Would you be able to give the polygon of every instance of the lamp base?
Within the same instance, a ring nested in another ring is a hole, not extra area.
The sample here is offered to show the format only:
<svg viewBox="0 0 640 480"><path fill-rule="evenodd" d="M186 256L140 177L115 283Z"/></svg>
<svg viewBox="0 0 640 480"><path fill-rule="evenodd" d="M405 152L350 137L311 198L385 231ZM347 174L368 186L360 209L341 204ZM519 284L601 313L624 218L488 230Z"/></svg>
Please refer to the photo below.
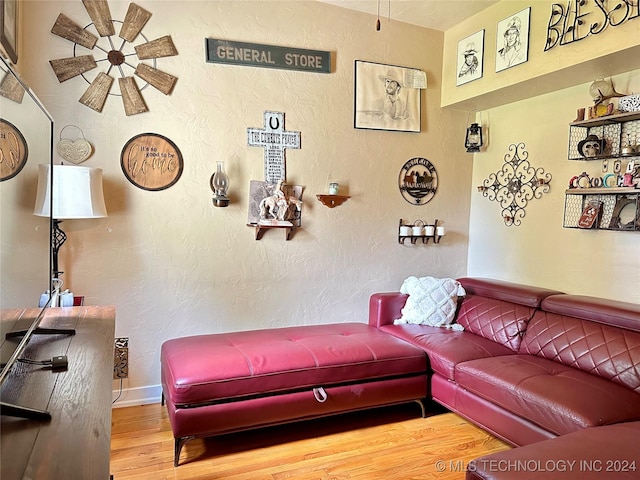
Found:
<svg viewBox="0 0 640 480"><path fill-rule="evenodd" d="M214 195L212 201L214 206L217 207L226 207L229 205L230 201L231 200L227 197L223 196L218 196Z"/></svg>

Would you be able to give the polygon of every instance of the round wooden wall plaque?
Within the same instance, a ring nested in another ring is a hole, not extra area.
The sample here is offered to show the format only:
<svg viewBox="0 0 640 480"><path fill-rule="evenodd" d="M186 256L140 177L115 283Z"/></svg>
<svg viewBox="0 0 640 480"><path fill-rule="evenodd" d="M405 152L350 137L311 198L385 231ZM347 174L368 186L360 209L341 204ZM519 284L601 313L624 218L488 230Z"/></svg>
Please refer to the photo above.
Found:
<svg viewBox="0 0 640 480"><path fill-rule="evenodd" d="M26 163L28 155L28 149L26 141L23 135L14 125L4 119L0 119L0 181L11 179L21 171Z"/></svg>
<svg viewBox="0 0 640 480"><path fill-rule="evenodd" d="M183 160L181 152L175 144L167 138L157 134L145 133L136 136L129 140L122 150L121 159L121 167L127 179L141 189L155 191L169 188L179 180L183 170Z"/></svg>

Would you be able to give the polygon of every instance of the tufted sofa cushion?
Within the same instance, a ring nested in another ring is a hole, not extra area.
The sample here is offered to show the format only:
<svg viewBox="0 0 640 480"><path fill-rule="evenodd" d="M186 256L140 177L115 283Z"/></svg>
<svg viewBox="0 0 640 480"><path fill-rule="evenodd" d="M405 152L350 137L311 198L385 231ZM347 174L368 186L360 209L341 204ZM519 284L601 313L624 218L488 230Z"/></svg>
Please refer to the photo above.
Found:
<svg viewBox="0 0 640 480"><path fill-rule="evenodd" d="M467 331L488 339L506 347L515 352L519 351L522 336L530 319L544 298L560 292L552 290L489 279L465 278L458 279L468 294L462 301L458 314L457 321Z"/></svg>
<svg viewBox="0 0 640 480"><path fill-rule="evenodd" d="M541 308L546 311L598 322L604 324L640 332L640 304L617 301L594 297L578 295L552 295L545 298L541 303Z"/></svg>
<svg viewBox="0 0 640 480"><path fill-rule="evenodd" d="M519 352L548 359L598 376L624 386L640 394L640 333L592 321L587 321L571 316L539 310L529 324Z"/></svg>
<svg viewBox="0 0 640 480"><path fill-rule="evenodd" d="M488 339L506 347L515 352L519 350L522 335L529 321L535 312L534 308L500 300L474 295L467 295L462 302L457 321L466 331Z"/></svg>

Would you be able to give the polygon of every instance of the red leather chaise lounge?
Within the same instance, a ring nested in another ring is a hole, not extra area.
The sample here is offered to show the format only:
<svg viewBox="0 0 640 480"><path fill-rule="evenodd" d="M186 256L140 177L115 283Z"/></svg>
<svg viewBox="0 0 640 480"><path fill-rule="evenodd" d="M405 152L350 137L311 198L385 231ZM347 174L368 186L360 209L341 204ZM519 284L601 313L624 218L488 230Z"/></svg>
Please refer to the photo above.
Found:
<svg viewBox="0 0 640 480"><path fill-rule="evenodd" d="M191 438L203 437L385 405L417 401L424 408L422 401L427 395L426 356L423 350L365 324L347 323L192 336L169 340L161 346L161 371L163 398L166 402L175 442L174 464L178 466L182 445Z"/></svg>

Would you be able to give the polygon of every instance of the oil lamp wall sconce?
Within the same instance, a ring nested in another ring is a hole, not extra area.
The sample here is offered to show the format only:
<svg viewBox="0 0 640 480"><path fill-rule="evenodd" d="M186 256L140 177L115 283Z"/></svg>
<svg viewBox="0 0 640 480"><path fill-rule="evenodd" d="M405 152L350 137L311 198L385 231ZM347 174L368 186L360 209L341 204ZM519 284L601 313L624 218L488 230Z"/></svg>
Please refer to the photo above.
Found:
<svg viewBox="0 0 640 480"><path fill-rule="evenodd" d="M480 112L480 121L479 125L477 122L470 123L470 117L472 113L479 112L478 110L473 110L468 113L467 120L467 126L465 141L465 146L467 153L475 153L480 151L480 148L483 144L482 119L482 113Z"/></svg>
<svg viewBox="0 0 640 480"><path fill-rule="evenodd" d="M225 207L229 205L229 197L227 196L229 185L229 180L224 170L224 161L217 161L217 169L210 179L210 186L213 192L213 205L217 207Z"/></svg>
<svg viewBox="0 0 640 480"><path fill-rule="evenodd" d="M527 159L529 154L525 149L525 143L521 143L509 145L509 152L505 154L503 167L497 172L490 174L488 178L483 181L482 185L477 190L490 200L498 201L502 209L501 213L506 226L514 225L518 226L525 215L525 210L529 201L535 198L541 198L543 194L549 191L549 185L552 177L550 173L545 173L543 168L532 167Z"/></svg>

